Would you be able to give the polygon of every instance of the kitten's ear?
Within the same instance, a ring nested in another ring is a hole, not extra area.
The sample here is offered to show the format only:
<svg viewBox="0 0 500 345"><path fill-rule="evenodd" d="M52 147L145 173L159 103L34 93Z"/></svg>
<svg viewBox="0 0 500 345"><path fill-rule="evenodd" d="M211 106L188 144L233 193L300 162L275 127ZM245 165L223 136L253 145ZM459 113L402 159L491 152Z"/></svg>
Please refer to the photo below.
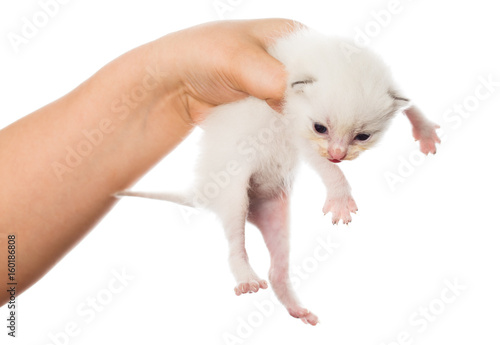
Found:
<svg viewBox="0 0 500 345"><path fill-rule="evenodd" d="M310 78L309 79L299 80L291 83L291 87L294 91L299 92L303 92L304 89L309 85L314 83L314 80Z"/></svg>
<svg viewBox="0 0 500 345"><path fill-rule="evenodd" d="M388 92L390 96L394 101L394 107L398 110L400 110L409 107L411 103L410 99L401 95L398 91L393 90L389 90Z"/></svg>

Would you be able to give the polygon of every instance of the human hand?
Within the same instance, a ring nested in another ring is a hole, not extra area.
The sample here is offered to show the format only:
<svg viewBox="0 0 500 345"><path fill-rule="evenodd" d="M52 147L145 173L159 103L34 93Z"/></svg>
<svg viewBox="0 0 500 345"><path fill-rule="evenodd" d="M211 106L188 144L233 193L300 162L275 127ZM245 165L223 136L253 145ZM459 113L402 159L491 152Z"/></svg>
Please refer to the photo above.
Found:
<svg viewBox="0 0 500 345"><path fill-rule="evenodd" d="M10 181L2 186L0 229L14 229L23 242L24 251L30 255L21 255L18 260L21 269L17 276L19 283L16 289L18 294L38 280L82 238L116 202L115 193L131 185L185 138L195 124L199 123L211 108L252 95L265 100L277 111L286 87L286 72L281 63L267 54L266 49L277 38L299 26L290 20L280 19L218 22L198 26L170 34L126 53L112 61L68 94L30 114L0 131L0 181ZM0 257L0 277L7 277L7 257ZM11 298L6 290L0 293L0 306ZM37 181L35 190L32 183L35 176ZM12 167L23 165L21 170ZM31 207L36 204L36 213Z"/></svg>
<svg viewBox="0 0 500 345"><path fill-rule="evenodd" d="M275 39L302 26L300 23L285 19L265 19L261 20L214 22L197 26L167 35L151 43L156 59L156 66L164 82L163 87L164 95L172 102L172 94L175 94L177 104L174 108L181 111L185 121L199 123L210 109L218 105L239 100L250 95L265 100L274 109L280 112L280 106L286 87L286 72L283 65L267 53L266 49L273 44Z"/></svg>

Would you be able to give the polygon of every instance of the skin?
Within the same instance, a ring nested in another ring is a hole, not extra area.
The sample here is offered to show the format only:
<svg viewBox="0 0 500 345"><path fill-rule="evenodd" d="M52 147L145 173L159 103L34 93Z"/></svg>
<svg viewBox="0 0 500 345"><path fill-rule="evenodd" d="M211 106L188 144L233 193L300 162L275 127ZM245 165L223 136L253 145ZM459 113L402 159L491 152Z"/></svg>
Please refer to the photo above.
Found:
<svg viewBox="0 0 500 345"><path fill-rule="evenodd" d="M302 306L293 288L289 274L289 260L290 246L289 237L290 233L289 228L289 195L284 192L280 195L266 198L254 198L250 200L250 206L248 214L248 220L256 226L261 232L266 245L270 253L271 265L269 272L269 279L272 287L278 299L285 307L291 316L301 319L305 324L316 325L320 321L314 313ZM260 280L256 275L249 281L239 285L234 289L237 295L251 291L256 292L261 288L267 288L267 282Z"/></svg>
<svg viewBox="0 0 500 345"><path fill-rule="evenodd" d="M0 131L0 211L0 285L7 286L7 256L5 252L8 234L16 234L16 296L36 282L85 236L116 203L115 193L130 186L181 142L210 109L218 105L235 101L250 95L266 100L269 105L278 111L286 86L286 73L281 63L267 54L265 50L275 39L301 25L287 19L267 19L261 20L210 23L170 34L135 49L115 59L74 90L52 103L19 120ZM84 150L80 143L86 138L85 133L94 133L93 139L97 144L86 147L86 156L81 155L78 164L67 163L68 150ZM6 289L0 289L0 306L10 299Z"/></svg>
<svg viewBox="0 0 500 345"><path fill-rule="evenodd" d="M437 134L436 129L440 128L440 126L428 120L423 114L418 107L412 106L404 111L410 122L412 126L412 130L413 136L415 140L420 142L420 151L427 155L430 153L435 154L437 149L435 144L441 142Z"/></svg>

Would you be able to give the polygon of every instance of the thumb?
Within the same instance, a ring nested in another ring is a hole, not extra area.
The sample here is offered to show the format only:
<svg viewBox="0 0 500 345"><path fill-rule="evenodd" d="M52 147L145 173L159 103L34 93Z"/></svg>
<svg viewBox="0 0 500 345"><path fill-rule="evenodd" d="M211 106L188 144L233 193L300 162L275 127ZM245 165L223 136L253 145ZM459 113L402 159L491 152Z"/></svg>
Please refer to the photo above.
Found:
<svg viewBox="0 0 500 345"><path fill-rule="evenodd" d="M273 57L262 47L257 47L250 52L246 53L240 62L238 84L242 91L257 98L264 100L276 111L281 112L281 107L286 89L287 83L287 73L284 65L279 61Z"/></svg>

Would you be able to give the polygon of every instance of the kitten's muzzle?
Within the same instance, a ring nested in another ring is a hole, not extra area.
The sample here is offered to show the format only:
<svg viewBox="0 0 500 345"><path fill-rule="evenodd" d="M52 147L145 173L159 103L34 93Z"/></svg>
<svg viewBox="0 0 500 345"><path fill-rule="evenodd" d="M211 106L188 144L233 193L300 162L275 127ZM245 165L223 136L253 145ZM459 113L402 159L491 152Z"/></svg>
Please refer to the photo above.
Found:
<svg viewBox="0 0 500 345"><path fill-rule="evenodd" d="M343 160L346 156L347 154L347 150L342 148L336 147L328 150L328 158L331 162L338 163Z"/></svg>

